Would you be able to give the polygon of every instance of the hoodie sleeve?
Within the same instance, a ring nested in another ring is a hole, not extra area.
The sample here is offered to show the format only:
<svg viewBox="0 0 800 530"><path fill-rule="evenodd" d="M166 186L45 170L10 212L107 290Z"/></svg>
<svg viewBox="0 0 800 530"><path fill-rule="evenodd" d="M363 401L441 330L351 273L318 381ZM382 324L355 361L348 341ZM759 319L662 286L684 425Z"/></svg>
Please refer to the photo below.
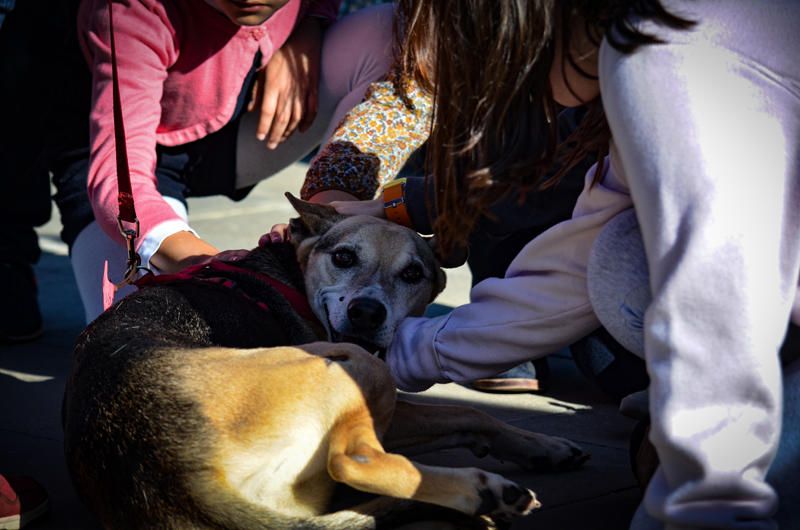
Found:
<svg viewBox="0 0 800 530"><path fill-rule="evenodd" d="M141 228L139 246L154 228L163 223L179 224L184 223L157 191L155 174L156 154L156 132L161 116L160 102L168 68L177 58L176 36L161 2L143 1L113 2L114 26L123 116L133 192ZM79 28L92 74L92 110L90 116L90 162L87 191L97 222L110 237L121 242L116 223L118 213L111 61L108 8L105 1L93 0L83 4L79 20Z"/></svg>
<svg viewBox="0 0 800 530"><path fill-rule="evenodd" d="M554 226L526 245L511 264L505 277L485 279L471 290L470 303L455 309L449 314L434 318L408 318L403 321L387 354L387 363L400 390L421 391L438 382L464 382L495 374L525 361L552 353L586 335L600 326L589 302L586 283L586 265L594 239L607 221L632 205L626 186L618 181L606 162L604 181L593 186L594 166L586 175L584 190L578 200L572 218Z"/></svg>

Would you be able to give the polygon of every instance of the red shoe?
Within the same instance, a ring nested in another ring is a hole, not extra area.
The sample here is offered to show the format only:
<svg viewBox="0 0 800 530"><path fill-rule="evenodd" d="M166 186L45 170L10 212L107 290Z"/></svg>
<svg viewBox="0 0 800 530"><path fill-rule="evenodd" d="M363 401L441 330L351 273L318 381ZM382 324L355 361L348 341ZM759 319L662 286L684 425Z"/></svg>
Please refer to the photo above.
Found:
<svg viewBox="0 0 800 530"><path fill-rule="evenodd" d="M31 478L24 476L5 476L0 473L0 529L7 530L15 530L20 529L46 513L49 507L48 495L42 486Z"/></svg>

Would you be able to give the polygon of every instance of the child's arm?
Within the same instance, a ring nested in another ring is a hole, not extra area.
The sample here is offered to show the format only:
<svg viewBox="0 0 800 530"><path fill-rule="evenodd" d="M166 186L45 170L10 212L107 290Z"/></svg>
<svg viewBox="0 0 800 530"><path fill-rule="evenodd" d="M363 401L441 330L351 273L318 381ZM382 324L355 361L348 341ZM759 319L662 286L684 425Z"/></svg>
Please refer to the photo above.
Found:
<svg viewBox="0 0 800 530"><path fill-rule="evenodd" d="M510 265L504 278L489 278L476 285L470 293L470 303L456 308L447 315L431 318L407 318L401 322L386 356L386 362L399 388L408 391L421 391L435 383L450 381L465 382L495 374L528 360L549 354L583 337L599 326L588 296L586 284L586 268L592 244L602 227L619 212L631 207L631 198L609 170L603 182L592 187L593 168L587 173L584 190L577 202L573 218L553 226L525 246Z"/></svg>
<svg viewBox="0 0 800 530"><path fill-rule="evenodd" d="M176 270L189 261L216 254L215 248L199 239L165 201L157 189L154 171L156 160L156 132L160 119L160 103L168 68L177 58L177 47L174 41L174 31L161 2L133 2L128 5L114 2L114 28L126 140L133 192L140 225L139 249L146 263L153 255L153 264L165 271ZM92 110L90 117L91 155L87 189L96 220L104 231L115 240L121 241L116 222L118 208L108 12L105 0L94 0L84 5L81 12L80 23L93 77Z"/></svg>
<svg viewBox="0 0 800 530"><path fill-rule="evenodd" d="M328 143L321 150L310 166L300 195L305 199L317 202L329 202L333 200L372 199L380 186L395 176L408 158L428 137L431 107L431 98L412 81L408 83L407 91L414 108L405 105L389 81L374 83L368 91L364 101L349 112Z"/></svg>
<svg viewBox="0 0 800 530"><path fill-rule="evenodd" d="M179 231L167 237L162 241L156 253L152 255L151 263L161 271L166 272L177 272L188 266L205 261L218 254L219 250L190 231Z"/></svg>

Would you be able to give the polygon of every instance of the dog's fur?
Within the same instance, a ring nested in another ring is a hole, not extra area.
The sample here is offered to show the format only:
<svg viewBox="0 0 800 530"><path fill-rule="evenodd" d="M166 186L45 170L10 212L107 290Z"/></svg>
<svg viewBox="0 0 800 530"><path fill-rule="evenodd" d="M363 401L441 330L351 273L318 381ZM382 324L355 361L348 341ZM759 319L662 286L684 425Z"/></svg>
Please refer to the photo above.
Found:
<svg viewBox="0 0 800 530"><path fill-rule="evenodd" d="M235 278L248 298L220 285L188 281L147 287L121 301L91 324L78 340L64 404L65 448L68 465L78 492L106 528L323 529L373 528L392 523L405 505L397 498L429 503L468 514L506 519L525 514L538 505L533 493L497 475L472 468L456 469L421 465L383 449L427 450L463 446L481 455L489 453L533 469L578 466L587 456L569 441L517 430L471 408L414 405L396 400L393 383L384 363L361 347L349 343L316 342L322 339L355 341L371 349L386 348L398 322L407 315L419 315L444 285L444 277L427 242L409 230L371 217L341 217L330 208L292 200L301 217L290 224L292 244L267 245L254 250L240 262L242 268L263 273L306 292L321 325L300 317L276 290L246 275ZM326 514L336 481L383 497L352 509ZM254 297L269 304L268 313L254 305Z"/></svg>

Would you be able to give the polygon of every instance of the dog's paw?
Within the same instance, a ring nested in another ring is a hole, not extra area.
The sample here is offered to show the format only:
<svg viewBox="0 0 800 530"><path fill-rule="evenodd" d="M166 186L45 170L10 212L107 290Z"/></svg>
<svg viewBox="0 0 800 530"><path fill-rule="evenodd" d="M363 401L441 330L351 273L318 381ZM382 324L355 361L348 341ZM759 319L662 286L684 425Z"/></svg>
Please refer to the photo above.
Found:
<svg viewBox="0 0 800 530"><path fill-rule="evenodd" d="M547 436L542 445L546 451L544 455L532 456L529 461L528 469L543 471L564 471L577 468L581 466L590 459L591 455L573 442L564 438Z"/></svg>
<svg viewBox="0 0 800 530"><path fill-rule="evenodd" d="M487 516L496 522L508 522L518 517L523 516L540 507L541 503L537 499L535 493L499 475L477 470L479 504L474 515L479 516Z"/></svg>
<svg viewBox="0 0 800 530"><path fill-rule="evenodd" d="M509 460L528 470L539 471L563 471L577 468L584 464L592 456L572 441L563 438L513 429L502 434L493 441L492 454L502 460Z"/></svg>

